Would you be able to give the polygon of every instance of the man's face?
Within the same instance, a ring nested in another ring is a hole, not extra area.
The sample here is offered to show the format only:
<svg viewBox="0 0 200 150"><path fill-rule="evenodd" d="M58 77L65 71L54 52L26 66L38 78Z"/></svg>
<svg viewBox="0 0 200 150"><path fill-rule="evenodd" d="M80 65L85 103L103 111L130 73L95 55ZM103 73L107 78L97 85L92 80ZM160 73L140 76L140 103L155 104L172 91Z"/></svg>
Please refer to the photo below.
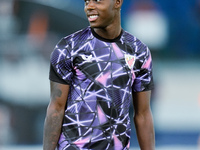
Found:
<svg viewBox="0 0 200 150"><path fill-rule="evenodd" d="M115 8L115 0L85 0L85 10L84 8L87 17L91 27L96 28L105 28L110 25L114 23L115 19L116 13L117 12Z"/></svg>

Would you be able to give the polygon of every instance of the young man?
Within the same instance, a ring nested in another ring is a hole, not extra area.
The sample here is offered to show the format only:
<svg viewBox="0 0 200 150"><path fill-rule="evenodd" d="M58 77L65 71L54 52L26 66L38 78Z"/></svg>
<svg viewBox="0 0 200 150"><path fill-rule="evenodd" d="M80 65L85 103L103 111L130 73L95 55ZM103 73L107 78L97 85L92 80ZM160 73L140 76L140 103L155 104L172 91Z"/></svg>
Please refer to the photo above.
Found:
<svg viewBox="0 0 200 150"><path fill-rule="evenodd" d="M48 106L44 129L44 141L43 150L55 150L56 146L58 150L128 150L130 145L130 135L131 131L130 127L129 108L132 98L133 100L135 114L134 119L139 143L142 150L153 150L155 145L153 124L150 106L150 97L153 84L152 77L152 72L151 57L149 49L139 40L125 31L121 28L120 11L123 0L85 0L85 10L90 26L66 37L61 40L57 45L51 56L50 81L51 79L51 100Z"/></svg>

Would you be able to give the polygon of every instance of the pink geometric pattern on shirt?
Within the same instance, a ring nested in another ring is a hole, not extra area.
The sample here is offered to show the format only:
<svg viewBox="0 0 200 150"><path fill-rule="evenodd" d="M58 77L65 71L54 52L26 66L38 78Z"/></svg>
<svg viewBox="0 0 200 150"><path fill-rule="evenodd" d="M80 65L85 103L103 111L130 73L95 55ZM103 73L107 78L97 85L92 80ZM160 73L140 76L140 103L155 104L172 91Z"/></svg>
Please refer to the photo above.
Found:
<svg viewBox="0 0 200 150"><path fill-rule="evenodd" d="M149 56L148 60L143 64L142 68L144 68L149 69L152 61L152 58Z"/></svg>
<svg viewBox="0 0 200 150"><path fill-rule="evenodd" d="M122 148L122 143L121 142L117 137L116 135L113 135L114 141L114 146L115 144L114 148L115 146L115 150L122 150L123 146Z"/></svg>
<svg viewBox="0 0 200 150"><path fill-rule="evenodd" d="M123 54L120 49L116 44L117 43L112 43L113 49L115 53L115 55L116 55L118 59L120 59L124 57Z"/></svg>
<svg viewBox="0 0 200 150"><path fill-rule="evenodd" d="M107 80L111 73L109 72L108 72L103 75L99 75L101 76L96 79L96 80L105 86L106 86Z"/></svg>
<svg viewBox="0 0 200 150"><path fill-rule="evenodd" d="M81 138L83 139L73 142L73 143L77 145L80 149L84 147L82 146L86 145L84 144L89 142L91 137L87 137L85 138Z"/></svg>
<svg viewBox="0 0 200 150"><path fill-rule="evenodd" d="M100 124L103 124L107 122L107 118L106 118L105 114L100 106L98 104L97 108L98 116Z"/></svg>

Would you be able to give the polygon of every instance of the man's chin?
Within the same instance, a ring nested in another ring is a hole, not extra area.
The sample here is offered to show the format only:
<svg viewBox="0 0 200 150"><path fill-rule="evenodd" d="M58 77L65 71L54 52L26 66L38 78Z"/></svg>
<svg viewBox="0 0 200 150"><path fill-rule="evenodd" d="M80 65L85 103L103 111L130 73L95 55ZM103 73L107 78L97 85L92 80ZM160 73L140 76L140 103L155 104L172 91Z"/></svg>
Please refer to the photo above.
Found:
<svg viewBox="0 0 200 150"><path fill-rule="evenodd" d="M90 27L93 28L98 28L98 26L90 23Z"/></svg>
<svg viewBox="0 0 200 150"><path fill-rule="evenodd" d="M94 29L96 28L97 29L103 29L106 28L98 25L91 25L90 23L90 27Z"/></svg>
<svg viewBox="0 0 200 150"><path fill-rule="evenodd" d="M99 24L90 22L90 27L95 28L101 28L101 26Z"/></svg>

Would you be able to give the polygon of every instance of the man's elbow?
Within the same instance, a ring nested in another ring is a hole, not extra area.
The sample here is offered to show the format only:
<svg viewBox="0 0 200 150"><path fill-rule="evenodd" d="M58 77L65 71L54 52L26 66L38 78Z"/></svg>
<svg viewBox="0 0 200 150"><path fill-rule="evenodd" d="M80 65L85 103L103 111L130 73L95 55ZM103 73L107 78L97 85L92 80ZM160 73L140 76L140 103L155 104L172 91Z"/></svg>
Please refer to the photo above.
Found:
<svg viewBox="0 0 200 150"><path fill-rule="evenodd" d="M137 123L142 123L153 122L153 117L151 111L152 110L149 110L145 111L141 113L135 113L134 116L134 122Z"/></svg>

